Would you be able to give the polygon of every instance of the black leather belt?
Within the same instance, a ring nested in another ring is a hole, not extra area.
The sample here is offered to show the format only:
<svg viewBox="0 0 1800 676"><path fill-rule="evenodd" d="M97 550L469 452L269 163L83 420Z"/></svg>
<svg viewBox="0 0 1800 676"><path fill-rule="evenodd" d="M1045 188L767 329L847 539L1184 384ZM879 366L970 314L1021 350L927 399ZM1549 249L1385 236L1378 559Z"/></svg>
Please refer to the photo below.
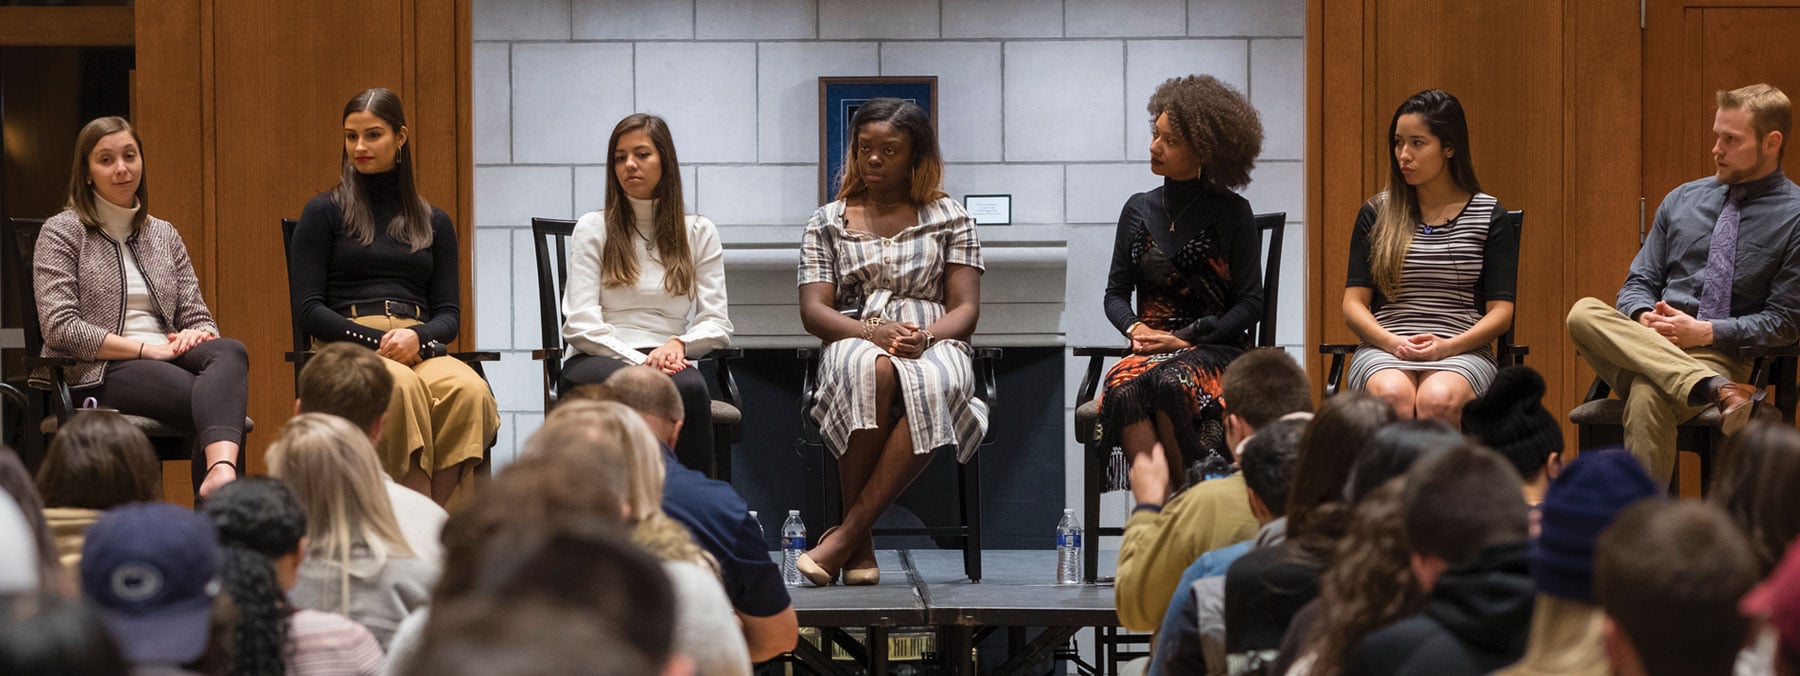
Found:
<svg viewBox="0 0 1800 676"><path fill-rule="evenodd" d="M424 314L418 305L401 301L383 300L352 303L348 307L349 317L354 318L368 316L389 316L399 318L424 320Z"/></svg>

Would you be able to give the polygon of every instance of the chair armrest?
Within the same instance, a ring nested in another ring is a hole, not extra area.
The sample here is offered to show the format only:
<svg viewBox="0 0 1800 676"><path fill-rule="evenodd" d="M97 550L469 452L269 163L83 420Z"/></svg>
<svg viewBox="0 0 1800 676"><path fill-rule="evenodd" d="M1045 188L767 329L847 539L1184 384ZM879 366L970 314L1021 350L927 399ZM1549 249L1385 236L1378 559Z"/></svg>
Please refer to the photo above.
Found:
<svg viewBox="0 0 1800 676"><path fill-rule="evenodd" d="M501 353L494 351L469 351L465 352L454 352L447 355L453 357L466 363L481 362L496 362L501 360Z"/></svg>
<svg viewBox="0 0 1800 676"><path fill-rule="evenodd" d="M1077 347L1072 350L1073 356L1090 358L1078 389L1076 407L1081 407L1096 397L1105 358L1122 358L1131 355L1130 349L1125 347Z"/></svg>
<svg viewBox="0 0 1800 676"><path fill-rule="evenodd" d="M1003 357L1003 348L995 347L972 347L972 358L978 360L996 360Z"/></svg>
<svg viewBox="0 0 1800 676"><path fill-rule="evenodd" d="M1740 356L1749 359L1764 357L1785 357L1800 356L1800 345L1766 347L1760 346L1741 347L1738 351Z"/></svg>
<svg viewBox="0 0 1800 676"><path fill-rule="evenodd" d="M1072 350L1073 356L1080 357L1106 357L1121 358L1131 355L1130 347L1077 347Z"/></svg>
<svg viewBox="0 0 1800 676"><path fill-rule="evenodd" d="M288 351L284 353L284 361L299 365L303 365L317 352L310 350L305 351Z"/></svg>
<svg viewBox="0 0 1800 676"><path fill-rule="evenodd" d="M1516 344L1508 346L1507 353L1514 356L1526 356L1530 354L1530 350L1529 346Z"/></svg>
<svg viewBox="0 0 1800 676"><path fill-rule="evenodd" d="M1340 355L1344 355L1353 354L1359 346L1358 344L1321 344L1319 347L1319 354Z"/></svg>
<svg viewBox="0 0 1800 676"><path fill-rule="evenodd" d="M1596 376L1590 384L1586 395L1583 400L1583 403L1605 399L1611 394L1611 387L1601 378Z"/></svg>
<svg viewBox="0 0 1800 676"><path fill-rule="evenodd" d="M531 358L535 361L542 361L549 360L560 361L565 353L564 348L558 347L535 349L531 351Z"/></svg>
<svg viewBox="0 0 1800 676"><path fill-rule="evenodd" d="M742 347L722 347L710 351L704 355L699 357L690 357L695 361L718 361L722 362L728 360L742 359L746 353Z"/></svg>
<svg viewBox="0 0 1800 676"><path fill-rule="evenodd" d="M823 348L797 348L795 357L803 362L803 373L802 390L800 396L800 402L803 418L807 416L805 412L811 408L816 401L817 377L818 361Z"/></svg>
<svg viewBox="0 0 1800 676"><path fill-rule="evenodd" d="M76 358L66 357L22 356L22 366L29 369L44 368L65 368L75 366L80 362Z"/></svg>

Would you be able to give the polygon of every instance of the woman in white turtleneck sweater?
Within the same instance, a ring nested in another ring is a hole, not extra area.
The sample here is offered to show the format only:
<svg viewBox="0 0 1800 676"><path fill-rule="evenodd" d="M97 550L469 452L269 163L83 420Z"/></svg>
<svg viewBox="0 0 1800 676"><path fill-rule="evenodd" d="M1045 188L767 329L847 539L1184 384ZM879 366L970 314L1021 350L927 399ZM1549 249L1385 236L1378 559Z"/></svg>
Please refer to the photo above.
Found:
<svg viewBox="0 0 1800 676"><path fill-rule="evenodd" d="M247 356L242 343L222 338L203 299L183 241L172 224L148 215L141 141L126 119L106 116L89 122L79 133L67 208L44 222L34 251L33 282L44 341L43 356L76 359L64 374L78 401L92 397L100 406L153 418L194 435L193 486L202 498L237 477L241 468L247 398ZM41 369L31 374L34 384L47 385L49 373Z"/></svg>
<svg viewBox="0 0 1800 676"><path fill-rule="evenodd" d="M689 468L704 469L713 447L710 400L705 380L687 359L729 344L733 327L728 317L722 250L716 227L706 218L684 213L681 180L674 145L666 123L660 117L639 113L622 119L610 135L605 209L584 214L573 231L567 285L562 299L563 337L578 353L564 366L562 387L601 382L617 369L640 363L670 374L681 393L685 416L674 453Z"/></svg>

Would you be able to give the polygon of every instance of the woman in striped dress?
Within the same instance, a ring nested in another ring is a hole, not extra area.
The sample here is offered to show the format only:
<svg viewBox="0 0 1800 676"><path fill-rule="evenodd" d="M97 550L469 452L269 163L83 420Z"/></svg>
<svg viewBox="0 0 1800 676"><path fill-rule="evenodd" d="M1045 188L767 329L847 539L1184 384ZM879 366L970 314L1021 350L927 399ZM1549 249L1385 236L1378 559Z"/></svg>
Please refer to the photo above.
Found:
<svg viewBox="0 0 1800 676"><path fill-rule="evenodd" d="M806 329L825 343L819 367L817 401L807 413L819 424L825 444L837 455L845 511L841 525L822 534L814 547L800 558L799 568L813 585L830 585L841 571L846 584L876 584L879 578L870 531L876 519L925 468L936 448L955 447L959 462L970 460L987 428L987 405L973 396L972 352L968 342L978 321L982 260L973 222L958 203L941 192L942 163L930 119L915 103L882 97L865 103L852 120L853 134L838 200L817 209L805 229L798 275L800 312Z"/></svg>
<svg viewBox="0 0 1800 676"><path fill-rule="evenodd" d="M1517 242L1504 225L1505 210L1494 197L1481 192L1470 156L1465 115L1456 97L1436 88L1413 95L1398 108L1390 124L1389 187L1361 206L1352 237L1343 310L1347 323L1363 342L1351 361L1348 379L1351 388L1365 389L1391 403L1400 416L1440 418L1458 426L1463 405L1485 390L1497 370L1491 345L1511 325L1516 286Z"/></svg>

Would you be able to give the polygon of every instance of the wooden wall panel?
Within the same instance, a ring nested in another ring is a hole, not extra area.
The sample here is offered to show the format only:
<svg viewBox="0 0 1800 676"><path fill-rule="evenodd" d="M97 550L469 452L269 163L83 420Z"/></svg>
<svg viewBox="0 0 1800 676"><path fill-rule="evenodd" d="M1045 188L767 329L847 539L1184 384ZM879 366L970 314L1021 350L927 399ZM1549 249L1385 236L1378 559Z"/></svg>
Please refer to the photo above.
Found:
<svg viewBox="0 0 1800 676"><path fill-rule="evenodd" d="M1387 169L1387 129L1394 108L1412 93L1437 86L1461 99L1469 118L1473 159L1484 189L1509 208L1527 211L1521 253L1516 323L1519 341L1531 347L1529 363L1545 375L1549 391L1544 405L1560 416L1576 403L1587 379L1572 372L1574 357L1563 327L1563 316L1581 289L1606 286L1582 276L1584 252L1573 245L1635 249L1636 185L1624 179L1638 175L1634 151L1618 156L1604 144L1629 145L1639 132L1632 115L1604 118L1636 103L1638 74L1634 47L1637 39L1636 3L1629 0L1444 3L1421 0L1365 0L1361 3L1312 1L1309 10L1309 73L1309 186L1313 272L1310 341L1354 343L1340 310L1351 225L1357 205L1384 186ZM1631 225L1629 243L1612 230L1588 231L1596 223ZM1588 293L1613 294L1617 283Z"/></svg>
<svg viewBox="0 0 1800 676"><path fill-rule="evenodd" d="M468 288L471 235L472 173L469 88L471 39L468 0L320 0L302 3L248 3L213 0L140 0L137 7L139 113L149 157L157 167L156 212L182 226L210 303L226 335L244 340L251 353L251 415L259 424L248 445L252 471L260 471L262 450L293 411L292 369L281 357L290 348L288 299L279 218L298 216L307 199L337 183L342 150L341 111L348 98L370 86L395 89L405 102L416 147L415 175L427 200L445 209L457 223L464 271L463 345L470 345L474 323Z"/></svg>

